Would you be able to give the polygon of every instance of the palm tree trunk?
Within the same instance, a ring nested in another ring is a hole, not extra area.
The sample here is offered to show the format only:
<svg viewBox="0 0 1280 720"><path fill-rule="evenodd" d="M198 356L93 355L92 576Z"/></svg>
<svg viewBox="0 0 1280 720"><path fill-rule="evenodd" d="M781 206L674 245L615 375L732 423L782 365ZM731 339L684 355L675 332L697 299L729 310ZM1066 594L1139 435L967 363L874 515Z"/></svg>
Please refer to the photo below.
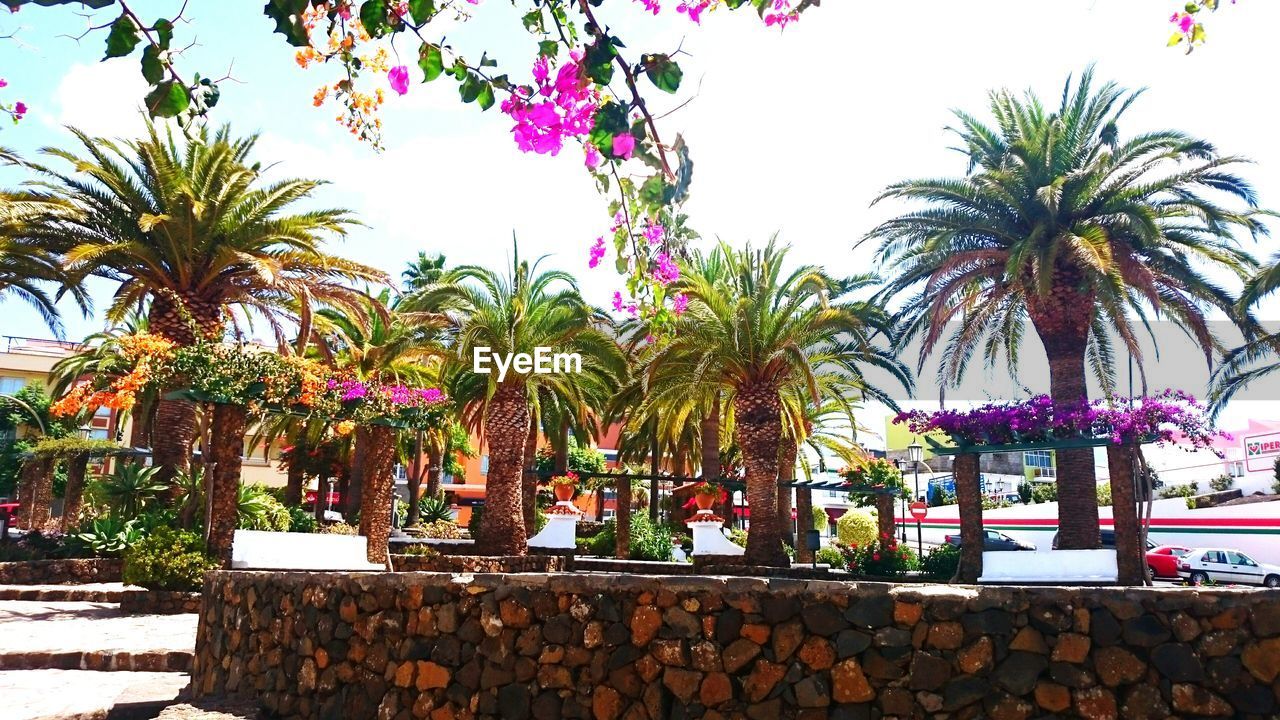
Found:
<svg viewBox="0 0 1280 720"><path fill-rule="evenodd" d="M975 454L956 455L953 465L957 501L960 517L961 555L955 581L970 584L976 583L982 572L982 555L984 544L979 468L979 456Z"/></svg>
<svg viewBox="0 0 1280 720"><path fill-rule="evenodd" d="M797 548L797 539L792 530L793 526L792 513L792 489L788 484L795 480L795 466L798 450L796 441L791 437L784 437L780 442L779 459L778 498L778 505L779 521L782 527L782 540L793 548Z"/></svg>
<svg viewBox="0 0 1280 720"><path fill-rule="evenodd" d="M615 524L616 550L615 556L619 559L626 559L630 557L629 551L630 545L630 517L631 511L630 504L632 488L631 478L626 474L617 479L616 490L616 520Z"/></svg>
<svg viewBox="0 0 1280 720"><path fill-rule="evenodd" d="M130 438L130 447L149 448L151 444L150 436L155 409L154 403L137 404L131 415Z"/></svg>
<svg viewBox="0 0 1280 720"><path fill-rule="evenodd" d="M700 420L700 445L701 459L700 464L702 479L713 483L721 477L720 452L720 426L721 408L720 393L715 391L708 413ZM731 493L730 498L723 503L719 503L714 508L715 514L728 519L727 523L732 523L734 517Z"/></svg>
<svg viewBox="0 0 1280 720"><path fill-rule="evenodd" d="M554 449L554 472L558 475L564 475L568 470L568 452L569 426L567 418L562 418L559 425L557 443Z"/></svg>
<svg viewBox="0 0 1280 720"><path fill-rule="evenodd" d="M442 452L432 443L427 452L428 464L426 478L426 487L425 494L430 497L438 497L441 492L442 467L444 458Z"/></svg>
<svg viewBox="0 0 1280 720"><path fill-rule="evenodd" d="M388 549L394 489L394 471L396 451L396 430L386 425L373 425L366 428L367 448L363 464L362 497L360 508L360 534L366 537L368 563L385 563Z"/></svg>
<svg viewBox="0 0 1280 720"><path fill-rule="evenodd" d="M777 493L779 446L782 431L778 388L770 383L762 382L739 387L735 398L736 438L742 453L745 472L747 503L751 512L747 546L745 556L747 564L776 567L787 567L789 562L782 545L782 536L777 507Z"/></svg>
<svg viewBox="0 0 1280 720"><path fill-rule="evenodd" d="M67 481L64 493L63 513L60 521L59 530L64 533L74 530L81 510L89 460L88 454L79 454L67 459Z"/></svg>
<svg viewBox="0 0 1280 720"><path fill-rule="evenodd" d="M51 458L34 457L24 463L24 487L26 496L22 508L28 530L44 531L50 520L51 510L53 471L56 461Z"/></svg>
<svg viewBox="0 0 1280 720"><path fill-rule="evenodd" d="M1097 486L1093 448L1061 449L1054 452L1058 487L1058 510L1059 518L1058 547L1062 549L1094 549L1100 545L1099 517L1097 503ZM1086 337L1046 337L1042 336L1049 362L1051 397L1057 404L1072 404L1087 398L1085 359Z"/></svg>
<svg viewBox="0 0 1280 720"><path fill-rule="evenodd" d="M285 495L285 504L291 507L301 505L303 492L303 485L305 481L304 463L303 459L307 454L308 450L306 442L306 428L302 427L297 434L292 452L295 462L291 463L287 472Z"/></svg>
<svg viewBox="0 0 1280 720"><path fill-rule="evenodd" d="M195 403L184 400L167 400L163 398L165 392L184 388L173 386L161 389L155 410L153 427L163 428L162 432L152 432L153 463L160 468L155 479L168 484L178 470L189 470L192 451L198 428ZM190 346L197 341L197 332L206 340L217 340L221 338L224 326L221 306L198 298L184 297L179 298L157 293L153 297L148 317L148 326L150 331L181 346Z"/></svg>
<svg viewBox="0 0 1280 720"><path fill-rule="evenodd" d="M813 552L808 549L808 532L814 529L811 489L806 488L797 488L795 493L797 522L798 529L796 551L797 562L813 562Z"/></svg>
<svg viewBox="0 0 1280 720"><path fill-rule="evenodd" d="M325 518L324 514L327 509L327 502L329 493L328 486L328 482L329 478L322 474L317 477L317 486L316 501L313 508L313 515L317 521L323 521Z"/></svg>
<svg viewBox="0 0 1280 720"><path fill-rule="evenodd" d="M659 425L655 414L653 423L649 457L650 463L650 473L653 477L650 484L649 513L651 520L656 524L658 520L659 506L659 495L660 487L657 477L661 470L661 458L659 432Z"/></svg>
<svg viewBox="0 0 1280 720"><path fill-rule="evenodd" d="M423 430L418 430L415 434L413 453L413 460L407 482L409 498L409 504L405 526L411 526L417 524L419 520L419 501L421 497L421 485L423 477Z"/></svg>
<svg viewBox="0 0 1280 720"><path fill-rule="evenodd" d="M242 405L218 404L213 407L212 432L212 442L208 459L212 462L211 503L210 527L207 548L210 554L219 560L224 568L230 568L233 537L238 524L238 503L244 435L247 428L247 409Z"/></svg>
<svg viewBox="0 0 1280 720"><path fill-rule="evenodd" d="M1141 543L1141 529L1138 517L1134 475L1136 449L1133 444L1107 446L1107 451L1117 556L1118 574L1119 583L1123 585L1146 585L1146 565Z"/></svg>
<svg viewBox="0 0 1280 720"><path fill-rule="evenodd" d="M346 489L342 495L342 513L346 522L351 523L352 517L362 506L363 484L370 440L368 427L356 427L351 455L351 466Z"/></svg>
<svg viewBox="0 0 1280 720"><path fill-rule="evenodd" d="M525 528L526 538L535 534L536 530L537 496L538 485L540 478L531 472L536 470L538 431L537 424L534 418L530 417L522 455L523 460L521 468L521 501L522 519Z"/></svg>
<svg viewBox="0 0 1280 720"><path fill-rule="evenodd" d="M486 484L485 501L477 545L481 553L495 555L524 555L527 551L521 496L524 461L524 449L529 431L530 419L529 407L524 385L516 382L500 384L491 400L485 416L485 434L490 450L489 471Z"/></svg>

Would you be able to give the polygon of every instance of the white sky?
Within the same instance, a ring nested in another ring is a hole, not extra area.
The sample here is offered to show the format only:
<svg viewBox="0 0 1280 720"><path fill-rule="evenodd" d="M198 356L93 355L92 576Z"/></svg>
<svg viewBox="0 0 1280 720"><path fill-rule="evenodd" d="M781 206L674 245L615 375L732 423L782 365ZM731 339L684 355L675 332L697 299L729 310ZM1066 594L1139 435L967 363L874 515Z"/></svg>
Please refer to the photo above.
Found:
<svg viewBox="0 0 1280 720"><path fill-rule="evenodd" d="M1150 89L1120 128L1122 135L1172 126L1257 161L1247 172L1267 206L1280 207L1280 160L1270 76L1279 64L1280 2L1245 2L1209 17L1209 44L1189 56L1165 47L1168 15L1182 3L1165 0L896 0L892 2L828 1L782 33L766 29L748 12L709 14L701 28L691 27L670 1L658 20L616 1L604 8L633 53L684 44L685 97L697 91L695 101L661 123L668 139L680 131L691 146L696 169L688 213L703 237L762 242L775 230L794 247L794 260L822 264L835 275L871 269L869 249L852 250L853 242L893 210L867 205L886 184L909 177L962 174L966 166L943 130L954 107L985 117L986 91L997 87L1034 88L1052 105L1067 75L1096 62L1099 78ZM609 268L586 269L587 248L610 222L574 147L555 158L520 155L509 138L507 117L458 104L452 81L413 86L407 98L390 100L386 115L387 152L378 156L332 123L333 107L313 111L309 97L330 71L301 71L253 2L233 10L194 1L190 13L201 46L191 51L191 65L216 76L234 59L239 84L227 83L214 120L232 122L239 132L262 129L258 159L279 162L281 174L330 178L323 202L353 208L368 225L334 250L397 274L418 250L446 252L450 263L505 263L513 230L520 238L522 255L554 254L551 263L579 276L591 301L604 306L619 280ZM143 94L134 59L99 64L101 38L95 35L78 45L54 32L58 16L30 7L18 16L19 40L0 45L0 75L11 80L3 99L25 99L34 108L26 123L0 131L0 143L32 156L40 145L69 143L62 125L71 122L94 134L128 134L138 127L137 100ZM509 34L513 9L497 0L483 0L474 21L449 38L478 57L482 35L496 31L503 40L489 47L515 79L522 79L532 54L528 38ZM48 335L35 313L11 300L0 305L0 335ZM68 307L68 334L73 338L99 329L101 320L75 318ZM172 12L169 0L146 0L144 12ZM22 178L6 170L0 181L11 185ZM1260 258L1272 255L1274 247L1254 247ZM1229 416L1257 412L1234 407Z"/></svg>

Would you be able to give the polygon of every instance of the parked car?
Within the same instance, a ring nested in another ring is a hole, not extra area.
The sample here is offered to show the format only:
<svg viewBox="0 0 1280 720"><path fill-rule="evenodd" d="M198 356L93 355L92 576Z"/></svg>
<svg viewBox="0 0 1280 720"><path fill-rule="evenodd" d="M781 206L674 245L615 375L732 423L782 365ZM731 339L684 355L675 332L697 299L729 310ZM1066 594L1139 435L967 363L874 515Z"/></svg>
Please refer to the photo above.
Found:
<svg viewBox="0 0 1280 720"><path fill-rule="evenodd" d="M1280 587L1280 566L1260 563L1239 551L1219 548L1197 548L1187 552L1179 560L1179 576L1193 583L1198 584L1210 581L1217 583L1261 585L1271 588Z"/></svg>
<svg viewBox="0 0 1280 720"><path fill-rule="evenodd" d="M1015 540L1004 534L993 530L984 530L984 551L1036 551L1035 545ZM961 535L945 535L945 541L956 547L961 547Z"/></svg>
<svg viewBox="0 0 1280 720"><path fill-rule="evenodd" d="M1115 533L1114 529L1100 529L1100 547L1106 549L1115 549L1116 546ZM1058 533L1055 532L1051 545L1051 549L1058 549ZM1148 538L1146 544L1148 552L1158 546Z"/></svg>
<svg viewBox="0 0 1280 720"><path fill-rule="evenodd" d="M1190 551L1190 549L1182 546L1162 545L1149 550L1146 555L1149 573L1152 578L1178 578L1178 564L1182 555Z"/></svg>

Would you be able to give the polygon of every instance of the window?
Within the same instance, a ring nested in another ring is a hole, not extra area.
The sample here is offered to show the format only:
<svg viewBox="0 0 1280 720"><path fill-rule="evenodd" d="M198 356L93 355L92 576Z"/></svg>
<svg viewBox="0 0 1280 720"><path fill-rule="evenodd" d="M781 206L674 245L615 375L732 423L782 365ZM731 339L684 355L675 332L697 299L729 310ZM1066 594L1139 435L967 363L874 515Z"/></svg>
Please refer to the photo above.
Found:
<svg viewBox="0 0 1280 720"><path fill-rule="evenodd" d="M487 475L489 471L489 455L486 454L481 456L481 464L480 473L483 475Z"/></svg>
<svg viewBox="0 0 1280 720"><path fill-rule="evenodd" d="M1208 551L1201 558L1203 562L1221 564L1225 564L1225 559L1224 554L1220 551Z"/></svg>
<svg viewBox="0 0 1280 720"><path fill-rule="evenodd" d="M1227 554L1229 563L1233 565L1254 566L1255 564L1249 557L1241 553L1235 552L1228 552Z"/></svg>
<svg viewBox="0 0 1280 720"><path fill-rule="evenodd" d="M0 376L0 394L14 395L23 389L27 384L27 379L19 377Z"/></svg>
<svg viewBox="0 0 1280 720"><path fill-rule="evenodd" d="M1052 451L1048 450L1024 451L1024 466L1032 470L1032 477L1037 478L1043 477L1048 478L1056 477L1056 470L1054 466L1054 459Z"/></svg>

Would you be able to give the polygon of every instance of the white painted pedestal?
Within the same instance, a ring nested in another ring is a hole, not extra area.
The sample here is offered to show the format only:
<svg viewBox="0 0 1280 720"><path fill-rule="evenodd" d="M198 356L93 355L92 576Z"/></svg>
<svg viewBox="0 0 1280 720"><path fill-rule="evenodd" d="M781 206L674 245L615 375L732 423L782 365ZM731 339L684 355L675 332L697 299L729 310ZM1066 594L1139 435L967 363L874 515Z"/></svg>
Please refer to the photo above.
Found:
<svg viewBox="0 0 1280 720"><path fill-rule="evenodd" d="M549 549L568 550L575 550L576 525L582 513L570 501L559 501L547 511L547 523L543 530L527 540L527 546Z"/></svg>
<svg viewBox="0 0 1280 720"><path fill-rule="evenodd" d="M726 538L722 531L724 520L716 515L710 510L701 510L686 523L690 528L693 536L693 548L692 555L697 556L713 555L718 556L735 556L745 554L745 549L735 544Z"/></svg>

